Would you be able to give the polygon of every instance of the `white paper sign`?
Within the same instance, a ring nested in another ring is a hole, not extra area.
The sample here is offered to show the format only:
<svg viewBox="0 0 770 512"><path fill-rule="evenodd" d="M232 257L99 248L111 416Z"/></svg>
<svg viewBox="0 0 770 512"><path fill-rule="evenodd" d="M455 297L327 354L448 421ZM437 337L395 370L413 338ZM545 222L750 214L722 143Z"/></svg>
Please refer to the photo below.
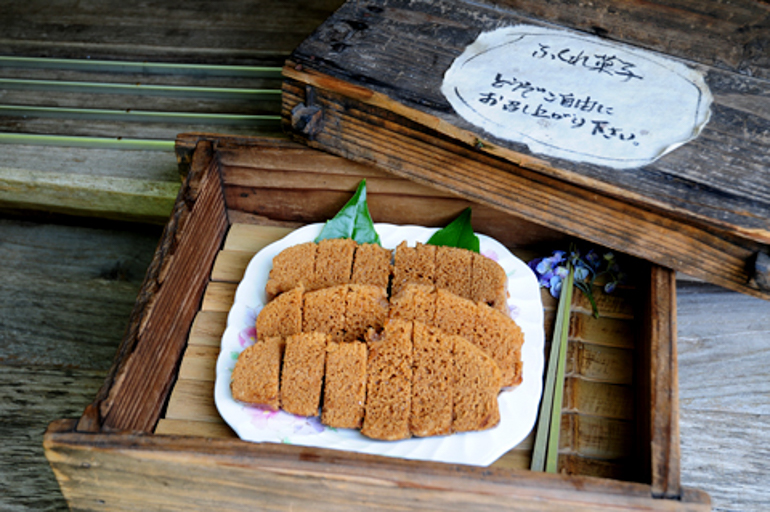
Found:
<svg viewBox="0 0 770 512"><path fill-rule="evenodd" d="M700 73L676 61L645 51L586 35L536 26L518 25L484 33L457 58L445 75L441 91L459 115L471 123L502 139L526 144L532 152L579 162L587 162L621 169L643 166L696 137L709 119L712 96Z"/></svg>

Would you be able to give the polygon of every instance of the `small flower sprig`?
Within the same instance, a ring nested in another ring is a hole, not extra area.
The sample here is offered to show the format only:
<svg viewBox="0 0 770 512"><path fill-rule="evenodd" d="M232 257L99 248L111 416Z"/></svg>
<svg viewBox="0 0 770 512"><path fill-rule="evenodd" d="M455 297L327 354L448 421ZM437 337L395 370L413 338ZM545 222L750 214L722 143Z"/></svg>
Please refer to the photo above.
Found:
<svg viewBox="0 0 770 512"><path fill-rule="evenodd" d="M593 296L593 284L599 277L606 276L607 280L604 286L605 293L612 293L618 285L624 282L626 276L621 270L613 253L609 251L601 254L592 248L583 254L576 246L572 246L569 252L558 250L553 251L551 256L534 259L527 264L535 273L541 287L548 288L554 298L560 298L563 283L569 273L569 266L574 267L574 285L584 293L591 304L594 316L599 317L598 307Z"/></svg>

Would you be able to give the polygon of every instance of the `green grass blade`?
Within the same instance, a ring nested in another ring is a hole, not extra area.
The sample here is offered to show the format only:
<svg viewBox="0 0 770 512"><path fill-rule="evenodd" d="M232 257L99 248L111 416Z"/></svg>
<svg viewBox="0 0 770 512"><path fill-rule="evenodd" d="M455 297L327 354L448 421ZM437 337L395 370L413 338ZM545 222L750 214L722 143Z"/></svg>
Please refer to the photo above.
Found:
<svg viewBox="0 0 770 512"><path fill-rule="evenodd" d="M551 413L545 471L553 473L557 473L558 463L558 453L565 374L567 347L574 277L574 268L570 266L570 271L562 286L557 323L559 329L555 330L553 343L559 345L559 351Z"/></svg>

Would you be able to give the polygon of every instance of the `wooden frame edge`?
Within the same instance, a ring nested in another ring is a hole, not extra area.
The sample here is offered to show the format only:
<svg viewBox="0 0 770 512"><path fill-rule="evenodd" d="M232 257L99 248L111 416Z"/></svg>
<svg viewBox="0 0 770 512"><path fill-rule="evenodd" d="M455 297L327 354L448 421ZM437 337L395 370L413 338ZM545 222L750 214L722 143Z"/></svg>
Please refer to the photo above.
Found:
<svg viewBox="0 0 770 512"><path fill-rule="evenodd" d="M211 142L199 141L189 175L180 191L171 216L162 236L131 315L128 327L104 384L79 421L77 429L84 432L107 430L129 430L149 432L153 429L170 391L178 359L186 343L187 332L203 293L214 258L221 245L228 222L217 164ZM206 231L211 237L203 236Z"/></svg>

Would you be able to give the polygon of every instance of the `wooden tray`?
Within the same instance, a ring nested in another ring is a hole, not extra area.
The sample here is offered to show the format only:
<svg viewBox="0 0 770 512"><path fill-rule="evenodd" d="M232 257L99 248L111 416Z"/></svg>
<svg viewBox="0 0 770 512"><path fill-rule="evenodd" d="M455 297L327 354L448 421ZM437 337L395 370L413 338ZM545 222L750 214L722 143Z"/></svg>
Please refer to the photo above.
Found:
<svg viewBox="0 0 770 512"><path fill-rule="evenodd" d="M362 177L367 179L370 210L375 221L443 225L466 207L472 205L475 229L498 239L524 260L562 246L570 240L563 234L410 181L283 140L188 135L177 140L179 159L192 165L151 266L111 372L94 401L79 419L53 421L45 436L45 451L71 508L81 510L143 510L163 508L194 510L314 509L359 510L363 504L385 510L508 510L710 510L708 495L680 485L677 389L675 289L673 271L631 257L627 263L634 280L614 295L598 295L602 317L594 320L583 296L576 294L571 325L558 475L530 472L531 436L488 468L421 462L305 447L239 441L219 417L213 403L214 362L234 291L250 258L262 247L302 224L329 219L349 197ZM555 301L544 293L547 333L551 329Z"/></svg>

